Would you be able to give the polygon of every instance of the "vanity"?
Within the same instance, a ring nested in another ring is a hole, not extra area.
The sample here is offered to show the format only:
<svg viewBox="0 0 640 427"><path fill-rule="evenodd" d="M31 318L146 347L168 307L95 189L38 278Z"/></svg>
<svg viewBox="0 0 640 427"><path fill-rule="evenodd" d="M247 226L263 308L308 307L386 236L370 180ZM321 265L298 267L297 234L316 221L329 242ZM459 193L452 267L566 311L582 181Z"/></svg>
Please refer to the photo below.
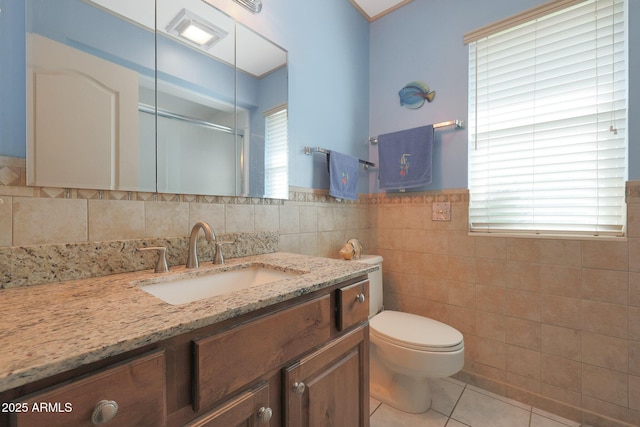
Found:
<svg viewBox="0 0 640 427"><path fill-rule="evenodd" d="M367 273L376 268L365 264L293 254L273 253L234 259L221 266L206 264L197 269L174 268L170 273L135 272L47 285L2 290L0 295L8 308L0 333L0 346L13 349L10 356L0 359L0 424L14 427L47 425L190 426L282 425L287 426L316 425L369 426L368 284ZM292 273L289 277L183 304L170 304L141 289L151 281L215 274L254 267Z"/></svg>

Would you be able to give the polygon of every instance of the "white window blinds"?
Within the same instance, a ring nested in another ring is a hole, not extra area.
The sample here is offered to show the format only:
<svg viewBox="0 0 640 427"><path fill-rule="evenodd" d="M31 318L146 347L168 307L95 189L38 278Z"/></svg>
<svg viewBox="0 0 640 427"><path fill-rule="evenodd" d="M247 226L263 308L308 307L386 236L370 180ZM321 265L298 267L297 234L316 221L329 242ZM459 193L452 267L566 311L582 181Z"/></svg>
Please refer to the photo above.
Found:
<svg viewBox="0 0 640 427"><path fill-rule="evenodd" d="M623 235L626 220L625 185L627 164L626 109L627 105L625 7L623 0L588 0L473 41L469 45L469 178L470 198L469 217L470 229L475 232L601 235Z"/></svg>
<svg viewBox="0 0 640 427"><path fill-rule="evenodd" d="M288 118L286 106L281 108L268 112L265 117L265 196L275 198L288 198Z"/></svg>

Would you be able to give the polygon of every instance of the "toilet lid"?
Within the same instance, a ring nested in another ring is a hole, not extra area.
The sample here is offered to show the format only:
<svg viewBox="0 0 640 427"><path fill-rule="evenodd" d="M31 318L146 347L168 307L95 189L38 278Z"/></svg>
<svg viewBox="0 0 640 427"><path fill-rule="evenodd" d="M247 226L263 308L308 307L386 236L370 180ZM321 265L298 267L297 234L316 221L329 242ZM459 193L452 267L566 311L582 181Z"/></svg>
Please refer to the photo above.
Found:
<svg viewBox="0 0 640 427"><path fill-rule="evenodd" d="M397 345L419 350L438 351L454 351L463 347L463 335L453 327L432 319L408 313L386 310L369 319L371 334Z"/></svg>

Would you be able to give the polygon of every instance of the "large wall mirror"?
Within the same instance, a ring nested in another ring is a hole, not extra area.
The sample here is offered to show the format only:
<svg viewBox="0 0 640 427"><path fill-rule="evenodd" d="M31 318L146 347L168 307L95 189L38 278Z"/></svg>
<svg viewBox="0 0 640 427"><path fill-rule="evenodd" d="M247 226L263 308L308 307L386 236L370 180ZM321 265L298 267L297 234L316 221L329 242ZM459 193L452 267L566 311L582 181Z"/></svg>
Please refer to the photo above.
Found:
<svg viewBox="0 0 640 427"><path fill-rule="evenodd" d="M288 198L287 99L288 84L286 51L202 0L27 0L26 18L27 48L27 185L206 195L241 195L255 197Z"/></svg>

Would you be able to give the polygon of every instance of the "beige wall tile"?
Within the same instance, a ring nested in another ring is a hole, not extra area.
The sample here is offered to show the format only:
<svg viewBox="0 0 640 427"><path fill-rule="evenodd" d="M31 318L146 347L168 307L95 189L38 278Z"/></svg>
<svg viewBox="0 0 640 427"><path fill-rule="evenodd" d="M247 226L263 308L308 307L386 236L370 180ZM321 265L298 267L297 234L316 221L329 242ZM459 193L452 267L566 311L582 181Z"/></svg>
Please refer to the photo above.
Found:
<svg viewBox="0 0 640 427"><path fill-rule="evenodd" d="M592 240L585 240L581 242L582 246L582 266L588 268L596 268L618 270L627 270L629 265L628 256L629 252L627 242L596 241Z"/></svg>
<svg viewBox="0 0 640 427"><path fill-rule="evenodd" d="M449 280L447 283L449 292L448 299L449 304L473 308L475 307L475 285L468 283Z"/></svg>
<svg viewBox="0 0 640 427"><path fill-rule="evenodd" d="M279 207L278 212L278 218L272 218L271 221L276 221L276 224L279 224L279 229L282 234L289 234L298 233L301 231L300 224L300 207L296 205L285 204ZM256 226L257 224L262 210L258 210L259 206L256 206Z"/></svg>
<svg viewBox="0 0 640 427"><path fill-rule="evenodd" d="M450 253L448 245L448 232L440 230L425 230L423 247L425 252L433 254L445 254ZM420 233L418 232L414 230L414 232Z"/></svg>
<svg viewBox="0 0 640 427"><path fill-rule="evenodd" d="M607 402L624 407L628 407L628 375L611 370L587 364L583 364L582 385L582 394Z"/></svg>
<svg viewBox="0 0 640 427"><path fill-rule="evenodd" d="M398 232L401 236L402 242L402 249L406 251L415 252L425 253L426 251L427 233L429 232L426 230L412 230L405 229L401 230L398 230ZM446 250L443 252L446 253Z"/></svg>
<svg viewBox="0 0 640 427"><path fill-rule="evenodd" d="M189 203L151 202L144 202L145 210L145 237L152 237L177 236L184 236L189 235L193 224L189 224Z"/></svg>
<svg viewBox="0 0 640 427"><path fill-rule="evenodd" d="M423 284L424 288L424 298L429 301L433 301L443 303L447 303L449 296L448 279L429 278L424 280Z"/></svg>
<svg viewBox="0 0 640 427"><path fill-rule="evenodd" d="M541 323L513 317L506 317L506 343L532 350L540 351L541 346Z"/></svg>
<svg viewBox="0 0 640 427"><path fill-rule="evenodd" d="M292 234L284 232L281 228L280 217L281 213L279 209L283 206L271 205L257 205L254 207L255 211L255 231L269 231L276 232L280 231L281 234ZM299 234L299 228L294 233Z"/></svg>
<svg viewBox="0 0 640 427"><path fill-rule="evenodd" d="M509 279L507 267L507 261L483 259L478 258L476 264L476 283L484 285L488 285L496 287L506 287Z"/></svg>
<svg viewBox="0 0 640 427"><path fill-rule="evenodd" d="M299 243L300 253L306 255L318 256L318 234L314 232L310 233L301 233L299 236ZM285 251L280 246L279 250Z"/></svg>
<svg viewBox="0 0 640 427"><path fill-rule="evenodd" d="M540 273L540 265L532 263L509 261L507 264L507 277L506 286L509 288L538 292L541 290Z"/></svg>
<svg viewBox="0 0 640 427"><path fill-rule="evenodd" d="M640 376L640 342L634 341L629 341L629 373L631 374Z"/></svg>
<svg viewBox="0 0 640 427"><path fill-rule="evenodd" d="M596 301L600 301L621 304L627 304L628 300L629 284L628 285L629 275L626 271L621 271L597 269L583 269L582 276L582 288L581 292L582 298Z"/></svg>
<svg viewBox="0 0 640 427"><path fill-rule="evenodd" d="M576 298L571 298L549 295L542 295L542 320L544 323L576 329L581 329L582 324L581 309L581 300Z"/></svg>
<svg viewBox="0 0 640 427"><path fill-rule="evenodd" d="M145 221L144 204L130 201L104 200L88 200L88 217L89 241L101 241L108 240L141 238L145 236Z"/></svg>
<svg viewBox="0 0 640 427"><path fill-rule="evenodd" d="M497 314L480 311L476 311L476 334L481 337L501 342L505 342L505 316Z"/></svg>
<svg viewBox="0 0 640 427"><path fill-rule="evenodd" d="M476 353L473 359L482 364L497 368L501 370L505 370L506 360L506 347L504 343L479 337L477 341L477 348L475 349Z"/></svg>
<svg viewBox="0 0 640 427"><path fill-rule="evenodd" d="M425 254L424 257L424 274L429 278L449 278L449 258L447 255L433 254Z"/></svg>
<svg viewBox="0 0 640 427"><path fill-rule="evenodd" d="M640 307L629 307L629 339L633 340L640 341Z"/></svg>
<svg viewBox="0 0 640 427"><path fill-rule="evenodd" d="M640 237L640 204L634 204L632 203L627 205L627 224L628 236L634 238Z"/></svg>
<svg viewBox="0 0 640 427"><path fill-rule="evenodd" d="M322 206L318 208L318 232L332 231L336 229L334 218L334 212L335 212L333 208L328 206Z"/></svg>
<svg viewBox="0 0 640 427"><path fill-rule="evenodd" d="M312 232L316 232L318 229L318 208L314 206L299 206L300 224L300 232L305 233Z"/></svg>
<svg viewBox="0 0 640 427"><path fill-rule="evenodd" d="M302 253L301 243L302 235L298 234L287 234L283 235L280 235L279 244L279 251L286 252L298 253ZM310 252L315 252L315 248L308 248L306 249L312 251ZM307 255L315 255L315 253L310 253Z"/></svg>
<svg viewBox="0 0 640 427"><path fill-rule="evenodd" d="M240 232L251 232L255 231L255 206L251 205L236 205L230 204L225 206L225 228L227 233Z"/></svg>
<svg viewBox="0 0 640 427"><path fill-rule="evenodd" d="M583 357L582 361L589 364L614 370L625 373L628 372L629 356L628 341L626 340L586 332L582 334L582 353Z"/></svg>
<svg viewBox="0 0 640 427"><path fill-rule="evenodd" d="M399 250L397 251L403 250L402 234L400 230L392 229L381 229L378 233L378 247L382 249ZM320 232L320 224L321 220L320 217L322 213L319 211L318 229Z"/></svg>
<svg viewBox="0 0 640 427"><path fill-rule="evenodd" d="M558 401L567 403L575 407L580 407L581 403L581 393L575 391L571 391L563 388L543 383L541 385L541 394L547 397ZM561 413L558 414L562 416L568 417L569 415L564 415Z"/></svg>
<svg viewBox="0 0 640 427"><path fill-rule="evenodd" d="M627 338L628 334L628 310L627 306L592 301L582 300L582 307L583 329L587 331L609 336L614 337Z"/></svg>
<svg viewBox="0 0 640 427"><path fill-rule="evenodd" d="M579 267L581 264L581 246L580 241L568 240L545 239L536 240L539 250L540 262L547 264L552 264Z"/></svg>
<svg viewBox="0 0 640 427"><path fill-rule="evenodd" d="M629 271L640 272L640 238L630 238L628 242L629 250Z"/></svg>
<svg viewBox="0 0 640 427"><path fill-rule="evenodd" d="M542 302L540 294L526 291L508 289L506 292L506 299L505 314L514 317L536 321L540 321L542 312Z"/></svg>
<svg viewBox="0 0 640 427"><path fill-rule="evenodd" d="M476 334L476 317L475 310L457 306L447 305L446 310L447 318L442 320L444 322L459 330L463 334Z"/></svg>
<svg viewBox="0 0 640 427"><path fill-rule="evenodd" d="M476 238L469 236L467 231L448 231L448 248L450 253L457 256L468 257L475 257L476 253L475 248Z"/></svg>
<svg viewBox="0 0 640 427"><path fill-rule="evenodd" d="M546 324L541 324L541 351L548 354L558 356L562 358L578 361L582 361L582 335L579 330Z"/></svg>
<svg viewBox="0 0 640 427"><path fill-rule="evenodd" d="M18 246L24 245L84 242L88 239L87 201L79 199L57 199L13 197L13 245Z"/></svg>
<svg viewBox="0 0 640 427"><path fill-rule="evenodd" d="M478 258L496 259L505 260L507 259L507 239L499 237L484 237L476 237L476 254Z"/></svg>
<svg viewBox="0 0 640 427"><path fill-rule="evenodd" d="M506 370L531 379L540 380L541 376L541 356L539 352L511 345L506 345Z"/></svg>
<svg viewBox="0 0 640 427"><path fill-rule="evenodd" d="M579 296L581 292L581 288L582 270L577 267L554 265L541 265L540 270L541 291L545 293L554 295L572 297Z"/></svg>
<svg viewBox="0 0 640 427"><path fill-rule="evenodd" d="M0 246L12 246L12 197L8 196L0 196Z"/></svg>
<svg viewBox="0 0 640 427"><path fill-rule="evenodd" d="M192 227L198 222L202 221L208 223L213 230L218 234L226 232L225 223L225 206L221 204L203 203L189 203L189 219L188 224Z"/></svg>
<svg viewBox="0 0 640 427"><path fill-rule="evenodd" d="M400 210L401 214L400 218L395 217L395 224L389 224L393 227L398 227L398 223L403 228L417 230L421 230L426 228L430 228L430 224L428 222L430 218L431 212L427 210L427 206L423 204L403 204L399 209L397 208L393 211ZM384 213L389 213L389 210Z"/></svg>
<svg viewBox="0 0 640 427"><path fill-rule="evenodd" d="M476 279L476 259L472 258L453 256L449 255L449 277L454 280L470 283L475 283Z"/></svg>
<svg viewBox="0 0 640 427"><path fill-rule="evenodd" d="M505 289L500 287L476 285L476 306L478 310L500 314L504 314L505 308Z"/></svg>
<svg viewBox="0 0 640 427"><path fill-rule="evenodd" d="M507 241L507 259L510 261L535 262L539 262L540 258L540 250L538 245L536 239L522 238L509 238Z"/></svg>
<svg viewBox="0 0 640 427"><path fill-rule="evenodd" d="M579 362L545 354L541 354L541 381L546 384L566 390L576 392L581 392L582 388L582 364Z"/></svg>
<svg viewBox="0 0 640 427"><path fill-rule="evenodd" d="M640 273L631 272L628 274L629 280L629 305L634 306L640 306Z"/></svg>
<svg viewBox="0 0 640 427"><path fill-rule="evenodd" d="M629 408L640 411L640 376L636 376L630 375L629 378Z"/></svg>

